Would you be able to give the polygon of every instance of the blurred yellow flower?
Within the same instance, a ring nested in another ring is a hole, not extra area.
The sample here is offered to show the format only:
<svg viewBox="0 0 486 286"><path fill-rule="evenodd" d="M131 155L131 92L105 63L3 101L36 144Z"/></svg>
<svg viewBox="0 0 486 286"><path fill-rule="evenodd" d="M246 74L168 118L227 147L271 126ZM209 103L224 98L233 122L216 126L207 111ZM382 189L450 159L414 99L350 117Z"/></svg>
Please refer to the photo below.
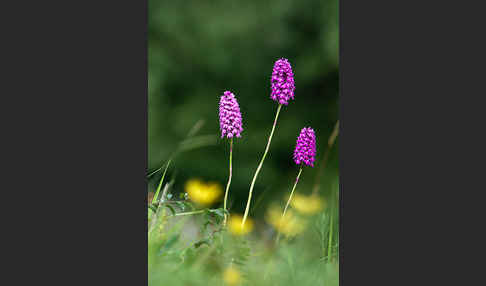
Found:
<svg viewBox="0 0 486 286"><path fill-rule="evenodd" d="M238 285L241 281L241 275L239 271L235 268L233 267L229 267L224 271L223 275L223 279L226 284L230 286L234 286Z"/></svg>
<svg viewBox="0 0 486 286"><path fill-rule="evenodd" d="M307 196L299 194L295 194L292 199L290 203L291 206L296 210L302 214L307 215L309 215L316 214L326 207L325 201L316 195L313 195Z"/></svg>
<svg viewBox="0 0 486 286"><path fill-rule="evenodd" d="M185 189L190 199L194 202L199 204L203 206L208 206L214 203L219 200L223 192L220 184L212 182L205 183L197 179L192 179L186 182Z"/></svg>
<svg viewBox="0 0 486 286"><path fill-rule="evenodd" d="M304 230L306 226L306 222L294 214L292 210L288 209L284 217L282 217L283 211L278 207L274 206L270 207L265 217L266 221L278 230L279 232L288 236L294 236L300 233Z"/></svg>
<svg viewBox="0 0 486 286"><path fill-rule="evenodd" d="M231 214L228 223L228 230L229 230L231 234L238 236L245 235L252 231L253 229L253 221L249 218L247 218L247 219L244 226L243 227L241 226L243 219L242 215L236 214Z"/></svg>

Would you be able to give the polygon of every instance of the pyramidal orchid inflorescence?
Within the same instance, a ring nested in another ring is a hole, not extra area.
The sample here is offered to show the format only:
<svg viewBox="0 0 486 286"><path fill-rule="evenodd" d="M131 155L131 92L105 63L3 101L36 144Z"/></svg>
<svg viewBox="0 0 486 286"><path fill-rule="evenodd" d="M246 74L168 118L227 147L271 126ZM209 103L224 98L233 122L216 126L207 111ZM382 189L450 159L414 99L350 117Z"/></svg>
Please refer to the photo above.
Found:
<svg viewBox="0 0 486 286"><path fill-rule="evenodd" d="M313 167L315 158L316 150L316 142L315 133L313 129L309 127L304 127L301 131L298 137L293 157L296 164L300 166L299 171L283 212L281 219L284 219L288 208L291 201L298 182L304 166L304 164ZM280 232L279 230L276 241L277 245L280 237Z"/></svg>
<svg viewBox="0 0 486 286"><path fill-rule="evenodd" d="M240 111L239 105L233 93L229 91L225 91L223 95L220 99L219 108L219 117L221 133L221 138L228 137L226 138L240 137L243 130L242 125L242 117Z"/></svg>
<svg viewBox="0 0 486 286"><path fill-rule="evenodd" d="M271 93L270 98L279 103L270 135L268 139L266 147L261 160L255 172L253 179L251 183L246 207L242 222L242 227L243 227L249 212L253 188L254 188L256 179L261 169L269 149L273 134L274 133L280 111L283 105L288 105L289 99L294 99L294 92L295 88L293 71L288 60L284 58L281 58L276 61L273 68L271 79Z"/></svg>
<svg viewBox="0 0 486 286"><path fill-rule="evenodd" d="M301 131L298 137L293 157L296 164L299 165L303 163L307 165L313 167L315 158L316 150L316 142L315 133L313 129L309 127L308 128L304 127Z"/></svg>
<svg viewBox="0 0 486 286"><path fill-rule="evenodd" d="M295 91L294 77L291 66L288 60L283 57L275 62L271 79L271 99L279 103L279 104L288 105L288 99L294 99L294 89Z"/></svg>

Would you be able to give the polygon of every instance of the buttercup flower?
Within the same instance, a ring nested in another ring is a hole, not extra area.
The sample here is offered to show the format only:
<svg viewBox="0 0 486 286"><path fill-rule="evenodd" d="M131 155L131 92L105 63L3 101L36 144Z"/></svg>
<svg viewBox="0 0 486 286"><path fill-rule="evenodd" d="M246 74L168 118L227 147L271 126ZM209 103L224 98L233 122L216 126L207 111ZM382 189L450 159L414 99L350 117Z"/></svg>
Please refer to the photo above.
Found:
<svg viewBox="0 0 486 286"><path fill-rule="evenodd" d="M307 128L303 128L300 133L299 137L298 137L293 157L296 164L299 165L303 163L309 166L313 167L315 158L316 150L316 140L314 130L309 127Z"/></svg>
<svg viewBox="0 0 486 286"><path fill-rule="evenodd" d="M186 184L185 189L190 199L195 202L203 206L208 206L214 203L219 200L222 194L222 188L220 184L211 182L205 183L197 179L190 179Z"/></svg>
<svg viewBox="0 0 486 286"><path fill-rule="evenodd" d="M235 286L241 283L241 275L240 273L235 267L231 266L224 271L223 275L223 279L226 285L231 286Z"/></svg>
<svg viewBox="0 0 486 286"><path fill-rule="evenodd" d="M290 210L286 211L285 215L282 215L281 209L275 206L269 207L269 209L265 218L267 222L279 231L279 232L288 236L294 236L300 233L304 230L306 226L306 222L297 216Z"/></svg>
<svg viewBox="0 0 486 286"><path fill-rule="evenodd" d="M241 137L241 132L243 131L242 124L242 119L240 109L237 101L234 94L229 91L225 91L223 95L220 99L219 108L219 117L221 134L221 138L225 137L230 138L237 137Z"/></svg>
<svg viewBox="0 0 486 286"><path fill-rule="evenodd" d="M271 79L271 99L281 104L288 105L288 99L294 99L294 89L295 91L294 77L291 66L288 60L283 57L275 62Z"/></svg>
<svg viewBox="0 0 486 286"><path fill-rule="evenodd" d="M244 226L242 228L242 221L243 217L241 215L237 214L232 214L230 217L228 224L228 229L230 233L236 236L240 236L245 235L252 231L253 229L253 222L251 219L247 219L245 222Z"/></svg>
<svg viewBox="0 0 486 286"><path fill-rule="evenodd" d="M325 201L316 195L313 195L307 196L299 194L295 194L293 198L290 203L293 209L297 210L300 213L306 215L310 215L315 214L321 211L325 206Z"/></svg>

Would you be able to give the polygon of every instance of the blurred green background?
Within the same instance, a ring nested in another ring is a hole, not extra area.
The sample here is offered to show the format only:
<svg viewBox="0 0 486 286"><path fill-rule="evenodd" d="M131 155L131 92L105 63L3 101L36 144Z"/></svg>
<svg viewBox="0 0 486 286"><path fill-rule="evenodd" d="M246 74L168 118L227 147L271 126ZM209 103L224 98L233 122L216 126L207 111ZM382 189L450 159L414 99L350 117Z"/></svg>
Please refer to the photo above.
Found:
<svg viewBox="0 0 486 286"><path fill-rule="evenodd" d="M176 157L168 172L168 179L175 178L174 190L183 191L185 182L190 178L200 178L207 181L217 181L225 188L228 175L229 141L220 137L218 115L219 98L225 90L230 90L236 95L243 117L243 136L234 141L233 164L233 176L229 199L232 212L243 213L251 180L264 150L278 104L270 99L270 78L274 62L281 57L289 58L295 77L295 99L282 109L269 153L255 185L252 207L259 201L250 216L256 216L269 201L281 200L288 194L299 170L291 159L296 139L302 127L309 126L315 129L317 137L317 156L316 167L304 169L296 192L310 193L317 171L323 172L321 194L325 195L336 180L338 172L337 142L331 152L325 170L318 169L327 146L327 141L338 118L339 73L338 68L338 0L270 1L230 1L226 0L204 1L171 1L149 0L148 47L149 110L148 119L148 173L163 165L198 120L205 120L197 135L215 135L215 144L185 152ZM149 191L154 191L162 172L149 178Z"/></svg>

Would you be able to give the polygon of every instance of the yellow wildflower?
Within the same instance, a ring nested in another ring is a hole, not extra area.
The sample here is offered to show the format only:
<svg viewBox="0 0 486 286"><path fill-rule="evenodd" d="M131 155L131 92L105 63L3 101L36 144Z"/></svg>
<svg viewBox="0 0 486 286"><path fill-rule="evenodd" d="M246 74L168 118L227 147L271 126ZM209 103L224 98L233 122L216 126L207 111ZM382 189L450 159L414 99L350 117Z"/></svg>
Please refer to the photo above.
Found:
<svg viewBox="0 0 486 286"><path fill-rule="evenodd" d="M228 223L228 230L229 230L231 234L238 236L245 235L252 231L253 229L253 222L251 219L247 218L247 219L244 226L243 227L241 226L243 219L242 215L236 214L231 214Z"/></svg>
<svg viewBox="0 0 486 286"><path fill-rule="evenodd" d="M214 203L219 200L223 192L220 184L212 182L205 183L197 179L190 179L186 184L185 189L190 199L195 202L203 206L208 206Z"/></svg>
<svg viewBox="0 0 486 286"><path fill-rule="evenodd" d="M316 195L313 195L307 196L299 194L295 194L292 199L290 203L291 206L296 210L302 214L306 215L310 215L315 214L321 211L326 205L325 206L325 201Z"/></svg>
<svg viewBox="0 0 486 286"><path fill-rule="evenodd" d="M229 267L224 271L223 275L223 279L226 284L230 286L235 286L241 283L241 275L239 271L235 268L233 267Z"/></svg>
<svg viewBox="0 0 486 286"><path fill-rule="evenodd" d="M267 222L277 229L279 232L288 236L294 236L300 233L304 230L306 226L306 222L294 214L289 208L283 218L282 215L283 211L279 208L274 206L270 207L265 218Z"/></svg>

